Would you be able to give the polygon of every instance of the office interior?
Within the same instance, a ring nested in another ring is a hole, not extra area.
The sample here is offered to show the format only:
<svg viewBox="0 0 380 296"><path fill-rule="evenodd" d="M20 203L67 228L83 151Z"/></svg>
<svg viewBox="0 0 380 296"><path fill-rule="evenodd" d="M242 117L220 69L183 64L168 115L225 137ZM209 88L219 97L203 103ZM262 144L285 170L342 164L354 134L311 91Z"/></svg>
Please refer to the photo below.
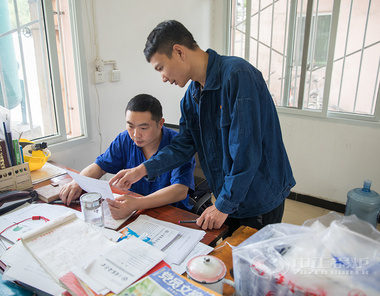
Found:
<svg viewBox="0 0 380 296"><path fill-rule="evenodd" d="M85 59L84 83L87 135L86 139L72 140L65 143L51 145L49 149L53 153L50 159L79 171L95 160L97 156L105 150L118 133L124 130L126 126L124 112L128 100L139 93L147 93L156 97L162 102L166 123L177 125L180 117L180 101L186 89L162 82L161 77L145 59L143 51L147 35L159 22L169 19L175 19L183 23L193 34L200 47L205 50L211 47L221 54L227 53L226 36L226 9L227 1L211 0L193 0L189 1L159 0L130 1L120 0L107 1L101 0L86 0L81 3L79 13L82 20L83 51ZM365 179L372 180L372 189L380 193L380 159L379 155L380 137L380 123L365 123L359 121L312 117L286 113L278 110L284 140L297 184L292 190L294 195L310 197L343 207L347 199L347 193L350 189L361 187ZM120 81L110 82L107 78L104 83L95 84L93 75L95 70L94 61L97 57L106 60L116 60L121 76ZM293 210L292 215L301 215L297 210ZM317 210L321 214L325 212Z"/></svg>

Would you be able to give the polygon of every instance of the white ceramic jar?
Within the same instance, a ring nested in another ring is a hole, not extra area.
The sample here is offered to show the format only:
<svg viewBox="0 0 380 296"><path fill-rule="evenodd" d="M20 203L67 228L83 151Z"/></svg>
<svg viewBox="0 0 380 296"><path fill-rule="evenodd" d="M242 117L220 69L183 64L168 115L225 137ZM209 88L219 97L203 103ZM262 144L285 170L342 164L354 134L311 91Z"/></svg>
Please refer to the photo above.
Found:
<svg viewBox="0 0 380 296"><path fill-rule="evenodd" d="M230 285L234 288L234 282L225 278L226 273L227 269L223 261L214 256L208 255L201 255L193 258L189 261L186 268L188 277L196 282L201 284L206 287L222 295L223 293L223 284L225 283Z"/></svg>

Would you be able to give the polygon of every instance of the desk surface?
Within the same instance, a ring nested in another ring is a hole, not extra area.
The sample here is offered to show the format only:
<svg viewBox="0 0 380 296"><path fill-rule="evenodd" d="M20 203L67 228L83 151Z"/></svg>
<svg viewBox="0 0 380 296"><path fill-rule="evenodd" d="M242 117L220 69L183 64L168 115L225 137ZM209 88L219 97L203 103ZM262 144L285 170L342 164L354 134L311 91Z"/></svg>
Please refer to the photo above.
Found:
<svg viewBox="0 0 380 296"><path fill-rule="evenodd" d="M132 217L122 224L120 228L122 228L136 219L140 214L144 214L152 217L158 219L169 222L176 223L180 220L196 220L199 216L193 213L168 205L162 207L144 210L136 212ZM220 229L206 230L206 234L201 242L214 247L216 243L227 231L228 227L224 224ZM50 180L43 181L34 185L35 189L49 184L52 182L63 184L65 184L71 181L71 177L67 174L55 177ZM197 229L201 229L195 224L188 224L184 225L180 225L187 227ZM76 204L76 205L69 206L77 210L80 210L80 205ZM112 188L112 192L121 194L124 193L119 190ZM51 163L65 169L70 169L55 163ZM71 169L70 170L77 172Z"/></svg>
<svg viewBox="0 0 380 296"><path fill-rule="evenodd" d="M240 226L232 235L221 242L210 254L222 260L225 264L227 268L227 272L226 277L227 279L234 280L233 275L233 266L232 251L231 247L227 243L227 242L234 247L238 245L244 241L252 235L257 232L257 229L252 228L247 226ZM232 295L234 289L227 285L224 285L224 290L223 295Z"/></svg>

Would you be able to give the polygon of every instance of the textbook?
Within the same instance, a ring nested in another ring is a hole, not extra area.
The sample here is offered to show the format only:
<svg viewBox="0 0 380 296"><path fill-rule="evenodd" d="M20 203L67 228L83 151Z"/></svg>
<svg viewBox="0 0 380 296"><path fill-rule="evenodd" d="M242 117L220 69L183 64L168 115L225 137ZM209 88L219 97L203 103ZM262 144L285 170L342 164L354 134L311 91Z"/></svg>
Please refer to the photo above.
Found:
<svg viewBox="0 0 380 296"><path fill-rule="evenodd" d="M123 291L122 293L118 294L118 296L130 296L145 295L166 296L193 295L202 296L221 295L188 279L177 274L167 267L164 267L149 276L143 278Z"/></svg>
<svg viewBox="0 0 380 296"><path fill-rule="evenodd" d="M9 167L12 165L10 165L8 149L6 143L3 139L0 139L0 169L4 169Z"/></svg>
<svg viewBox="0 0 380 296"><path fill-rule="evenodd" d="M82 281L76 277L74 273L70 272L63 276L59 279L61 286L69 292L69 295L74 296L103 296L103 295L99 294L96 293L92 290ZM164 267L171 267L164 261L162 261L159 263L145 274L145 275L140 278L141 279L151 274ZM115 296L118 295L111 292L108 293L104 295L104 296ZM121 294L121 296L123 292L122 291L119 295Z"/></svg>

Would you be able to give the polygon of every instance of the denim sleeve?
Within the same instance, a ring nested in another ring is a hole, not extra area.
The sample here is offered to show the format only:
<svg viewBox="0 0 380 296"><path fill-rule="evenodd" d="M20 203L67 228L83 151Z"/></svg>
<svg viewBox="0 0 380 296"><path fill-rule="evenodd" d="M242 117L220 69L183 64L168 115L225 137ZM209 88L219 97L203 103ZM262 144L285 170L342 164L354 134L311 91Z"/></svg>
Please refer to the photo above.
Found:
<svg viewBox="0 0 380 296"><path fill-rule="evenodd" d="M230 78L228 91L230 104L229 109L230 125L225 127L221 132L223 139L224 168L225 174L223 186L216 200L215 206L220 211L229 214L237 210L238 204L246 198L253 198L248 193L254 177L258 173L258 169L261 161L263 150L262 144L264 135L262 131L264 122L263 119L267 102L262 102L268 100L266 88L250 73L238 72Z"/></svg>
<svg viewBox="0 0 380 296"><path fill-rule="evenodd" d="M180 124L180 131L178 135L171 140L170 145L168 145L161 150L155 155L148 160L144 162L144 164L148 173L147 180L154 181L156 177L168 171L175 169L184 164L191 161L196 151L193 140L188 130L187 130L185 121L181 115ZM184 103L182 99L181 104ZM181 110L182 113L182 107Z"/></svg>
<svg viewBox="0 0 380 296"><path fill-rule="evenodd" d="M194 180L195 158L193 157L191 161L186 163L181 166L177 168L172 170L171 175L171 179L170 181L172 185L175 184L181 184L186 186L190 188L188 189L194 190L195 185Z"/></svg>

